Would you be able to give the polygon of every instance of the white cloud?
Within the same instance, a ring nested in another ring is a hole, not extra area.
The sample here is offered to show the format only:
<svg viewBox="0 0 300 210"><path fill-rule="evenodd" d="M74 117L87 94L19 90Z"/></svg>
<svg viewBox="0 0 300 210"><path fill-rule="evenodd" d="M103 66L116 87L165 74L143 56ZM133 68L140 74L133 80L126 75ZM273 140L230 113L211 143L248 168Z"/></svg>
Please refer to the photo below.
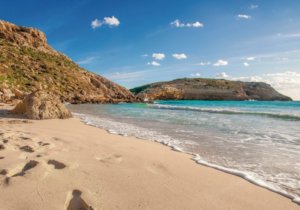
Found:
<svg viewBox="0 0 300 210"><path fill-rule="evenodd" d="M299 73L292 71L285 71L287 72L276 73L272 73L266 74L247 77L243 77L231 78L234 80L238 80L256 82L264 82L269 84L279 92L286 95L291 97L295 100L300 100L300 73Z"/></svg>
<svg viewBox="0 0 300 210"><path fill-rule="evenodd" d="M102 26L102 22L100 21L96 18L96 19L91 22L91 26L94 30L95 29Z"/></svg>
<svg viewBox="0 0 300 210"><path fill-rule="evenodd" d="M207 66L211 64L210 62L201 62L194 65L198 66Z"/></svg>
<svg viewBox="0 0 300 210"><path fill-rule="evenodd" d="M187 23L186 26L189 27L193 27L198 28L199 27L203 27L204 25L198 21L197 21L193 23Z"/></svg>
<svg viewBox="0 0 300 210"><path fill-rule="evenodd" d="M144 57L148 57L150 55L146 54L144 54L140 56Z"/></svg>
<svg viewBox="0 0 300 210"><path fill-rule="evenodd" d="M218 73L215 77L217 78L224 79L230 77L224 72L220 72L222 73Z"/></svg>
<svg viewBox="0 0 300 210"><path fill-rule="evenodd" d="M181 54L174 54L172 55L175 59L180 60L187 59L187 55L183 53Z"/></svg>
<svg viewBox="0 0 300 210"><path fill-rule="evenodd" d="M105 75L104 75L105 77L115 81L130 82L140 80L145 76L145 72L143 71L135 71L133 72L118 72Z"/></svg>
<svg viewBox="0 0 300 210"><path fill-rule="evenodd" d="M216 63L212 64L217 67L224 66L226 66L230 63L228 61L220 59L220 61L219 59Z"/></svg>
<svg viewBox="0 0 300 210"><path fill-rule="evenodd" d="M289 60L289 58L285 57L279 57L275 58L275 61L284 62L290 61Z"/></svg>
<svg viewBox="0 0 300 210"><path fill-rule="evenodd" d="M249 67L251 65L247 62L245 62L242 64L246 67Z"/></svg>
<svg viewBox="0 0 300 210"><path fill-rule="evenodd" d="M287 38L285 39L294 38L300 38L300 33L293 33L283 34L279 33L278 35L277 33L277 37L282 38Z"/></svg>
<svg viewBox="0 0 300 210"><path fill-rule="evenodd" d="M172 25L176 27L185 27L185 24L181 23L178 19L170 23Z"/></svg>
<svg viewBox="0 0 300 210"><path fill-rule="evenodd" d="M96 58L94 57L90 57L86 58L82 60L77 61L78 64L83 65L92 63L92 61Z"/></svg>
<svg viewBox="0 0 300 210"><path fill-rule="evenodd" d="M110 26L119 26L120 25L120 21L115 17L114 16L110 17L104 17L103 25L104 24L106 24Z"/></svg>
<svg viewBox="0 0 300 210"><path fill-rule="evenodd" d="M198 21L191 23L183 23L179 20L178 19L170 23L172 26L180 28L186 27L193 28L200 28L204 27L204 24Z"/></svg>
<svg viewBox="0 0 300 210"><path fill-rule="evenodd" d="M242 14L238 14L237 17L237 19L244 19L248 20L252 18L250 15Z"/></svg>
<svg viewBox="0 0 300 210"><path fill-rule="evenodd" d="M253 10L258 8L260 6L256 4L251 4L249 7L250 10Z"/></svg>
<svg viewBox="0 0 300 210"><path fill-rule="evenodd" d="M191 77L200 77L201 75L201 74L197 72L198 73L190 74Z"/></svg>
<svg viewBox="0 0 300 210"><path fill-rule="evenodd" d="M165 56L165 54L163 53L153 53L152 56L154 59L159 60L164 60Z"/></svg>
<svg viewBox="0 0 300 210"><path fill-rule="evenodd" d="M246 57L245 60L249 61L253 61L257 58L253 57Z"/></svg>
<svg viewBox="0 0 300 210"><path fill-rule="evenodd" d="M160 66L161 64L155 61L151 61L153 62L148 62L147 65L156 66Z"/></svg>
<svg viewBox="0 0 300 210"><path fill-rule="evenodd" d="M111 27L116 27L120 25L120 21L114 16L110 17L104 17L102 21L98 20L97 18L91 22L91 26L94 30L95 29L102 26L103 25L107 25Z"/></svg>
<svg viewBox="0 0 300 210"><path fill-rule="evenodd" d="M223 72L216 75L216 78L228 79L233 80L252 82L264 82L271 85L274 88L279 92L285 95L289 96L295 100L300 100L300 73L293 71L285 71L287 72L273 73L252 76L238 77L232 77Z"/></svg>

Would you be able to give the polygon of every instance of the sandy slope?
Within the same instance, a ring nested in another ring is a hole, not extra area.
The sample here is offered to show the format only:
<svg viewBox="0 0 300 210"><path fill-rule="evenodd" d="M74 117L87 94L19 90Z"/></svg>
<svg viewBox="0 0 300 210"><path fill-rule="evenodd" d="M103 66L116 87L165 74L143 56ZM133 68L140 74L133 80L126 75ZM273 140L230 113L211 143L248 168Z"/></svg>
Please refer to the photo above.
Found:
<svg viewBox="0 0 300 210"><path fill-rule="evenodd" d="M236 210L246 209L261 210L265 209L276 210L300 209L300 207L286 198L254 185L240 178L206 167L194 163L189 155L172 151L167 147L157 143L109 134L103 130L85 125L77 119L61 120L33 121L16 120L6 117L0 119L0 162L0 210L7 210L30 210L62 210L89 209L154 210L158 209L169 210L229 209Z"/></svg>

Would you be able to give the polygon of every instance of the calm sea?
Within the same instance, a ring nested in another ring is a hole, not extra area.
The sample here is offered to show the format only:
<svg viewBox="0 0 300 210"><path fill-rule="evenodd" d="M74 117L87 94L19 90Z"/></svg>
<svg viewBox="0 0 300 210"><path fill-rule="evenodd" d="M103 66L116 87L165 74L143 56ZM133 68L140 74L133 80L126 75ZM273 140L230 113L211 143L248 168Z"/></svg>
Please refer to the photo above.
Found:
<svg viewBox="0 0 300 210"><path fill-rule="evenodd" d="M89 104L81 105L69 105L68 108L88 124L106 129L112 133L137 137L141 139L153 140L170 146L175 150L193 154L196 162L240 176L256 184L260 185L289 197L295 201L300 203L300 102L269 102L247 101L157 101L153 104L138 104L96 105Z"/></svg>

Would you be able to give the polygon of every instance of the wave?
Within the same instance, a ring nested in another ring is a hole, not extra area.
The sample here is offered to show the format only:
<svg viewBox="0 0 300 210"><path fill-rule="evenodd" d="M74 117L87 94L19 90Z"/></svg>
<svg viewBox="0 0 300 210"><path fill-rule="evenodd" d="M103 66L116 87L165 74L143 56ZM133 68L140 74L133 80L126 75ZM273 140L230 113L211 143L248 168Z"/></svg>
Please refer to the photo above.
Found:
<svg viewBox="0 0 300 210"><path fill-rule="evenodd" d="M118 122L107 118L98 117L80 113L74 113L73 111L74 116L80 118L82 122L88 125L104 129L108 132L112 134L126 136L133 136L140 139L154 141L170 147L172 150L185 153L193 156L192 159L198 164L219 170L242 178L254 184L262 187L286 197L290 199L294 202L300 205L300 197L292 193L287 192L282 188L273 184L272 182L266 182L263 178L255 176L255 174L248 171L243 171L231 168L229 168L209 162L199 155L199 154L187 151L179 141L167 135L164 135L155 131L147 129L127 123L122 122Z"/></svg>
<svg viewBox="0 0 300 210"><path fill-rule="evenodd" d="M300 198L296 195L289 193L283 189L273 184L269 183L266 182L261 179L255 177L255 175L250 173L251 172L246 172L234 169L232 169L218 165L211 163L210 163L205 160L198 154L194 154L193 160L197 163L208 167L216 169L223 172L237 176L242 178L256 185L267 189L271 191L279 194L290 199L294 202L300 205Z"/></svg>
<svg viewBox="0 0 300 210"><path fill-rule="evenodd" d="M228 109L220 108L204 108L188 106L176 106L172 105L152 104L148 104L146 105L150 108L157 109L179 110L192 111L202 112L213 113L221 114L236 115L252 115L266 117L275 118L284 120L295 121L300 121L300 116L288 114L273 113L265 112L264 112L244 111L235 109L231 109L227 108Z"/></svg>

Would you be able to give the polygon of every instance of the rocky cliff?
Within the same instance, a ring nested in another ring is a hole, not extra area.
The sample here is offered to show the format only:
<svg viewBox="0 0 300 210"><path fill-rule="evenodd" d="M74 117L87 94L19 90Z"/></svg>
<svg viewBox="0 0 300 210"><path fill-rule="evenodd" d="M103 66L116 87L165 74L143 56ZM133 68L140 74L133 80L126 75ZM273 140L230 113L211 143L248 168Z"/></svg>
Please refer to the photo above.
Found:
<svg viewBox="0 0 300 210"><path fill-rule="evenodd" d="M232 81L220 79L208 79L200 78L190 79L187 78L183 79L179 79L167 82L162 82L154 83L131 89L131 90L136 96L142 100L146 101L161 100L273 100L288 101L292 99L279 93L273 88L269 84L258 82L248 82Z"/></svg>
<svg viewBox="0 0 300 210"><path fill-rule="evenodd" d="M64 101L74 103L106 103L129 102L134 101L134 96L127 89L116 84L103 77L90 72L80 67L69 58L51 48L47 43L45 35L40 31L36 29L19 26L4 21L0 21L0 101L4 102L15 98L19 98L28 93L41 89L49 91L58 96Z"/></svg>

